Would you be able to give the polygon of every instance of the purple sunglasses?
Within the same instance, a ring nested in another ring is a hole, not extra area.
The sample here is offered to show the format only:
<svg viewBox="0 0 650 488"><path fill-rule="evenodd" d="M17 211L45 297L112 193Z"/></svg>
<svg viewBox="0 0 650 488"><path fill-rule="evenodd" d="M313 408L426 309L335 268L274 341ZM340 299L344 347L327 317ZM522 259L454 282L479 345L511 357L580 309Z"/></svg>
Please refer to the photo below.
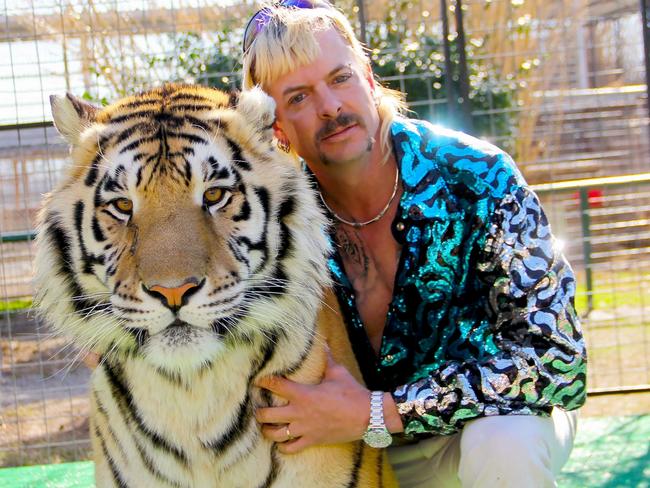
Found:
<svg viewBox="0 0 650 488"><path fill-rule="evenodd" d="M271 11L269 7L264 7L256 12L247 23L244 33L243 40L243 52L246 53L258 35L270 21L271 15ZM331 8L331 4L326 1L292 0L283 0L274 4L273 7L277 7L301 9L324 8Z"/></svg>

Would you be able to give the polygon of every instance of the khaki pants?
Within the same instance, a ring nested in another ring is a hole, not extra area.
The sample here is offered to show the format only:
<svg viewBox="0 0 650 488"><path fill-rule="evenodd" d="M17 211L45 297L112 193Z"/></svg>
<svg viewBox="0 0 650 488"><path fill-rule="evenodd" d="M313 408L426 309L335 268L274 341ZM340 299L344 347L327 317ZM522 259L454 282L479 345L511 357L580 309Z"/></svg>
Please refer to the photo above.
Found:
<svg viewBox="0 0 650 488"><path fill-rule="evenodd" d="M389 448L389 458L402 488L480 488L519 488L556 487L555 478L569 458L576 432L577 412L566 412L556 408L550 418L531 416L501 416L481 418L468 422L458 434L422 440L416 444Z"/></svg>

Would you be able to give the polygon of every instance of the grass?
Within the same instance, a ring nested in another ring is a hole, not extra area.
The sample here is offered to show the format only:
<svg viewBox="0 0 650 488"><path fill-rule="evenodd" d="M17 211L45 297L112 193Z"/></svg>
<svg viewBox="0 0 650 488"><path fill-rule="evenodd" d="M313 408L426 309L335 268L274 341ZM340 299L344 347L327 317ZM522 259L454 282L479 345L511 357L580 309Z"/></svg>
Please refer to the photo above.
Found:
<svg viewBox="0 0 650 488"><path fill-rule="evenodd" d="M32 307L33 302L31 297L24 297L17 299L0 301L0 312L12 312L24 310L28 309Z"/></svg>
<svg viewBox="0 0 650 488"><path fill-rule="evenodd" d="M601 271L593 273L592 278L593 288L591 292L594 310L613 310L623 307L641 309L645 307L650 307L650 276L645 269L638 272L614 270L610 271ZM584 271L577 273L577 283L575 303L576 309L581 314L587 312L588 292L586 285L586 277Z"/></svg>
<svg viewBox="0 0 650 488"><path fill-rule="evenodd" d="M634 416L611 417L584 419L579 421L577 439L569 462L563 471L558 484L561 488L582 488L591 487L614 488L645 488L650 487L650 451L647 446L650 435L650 415L638 415Z"/></svg>

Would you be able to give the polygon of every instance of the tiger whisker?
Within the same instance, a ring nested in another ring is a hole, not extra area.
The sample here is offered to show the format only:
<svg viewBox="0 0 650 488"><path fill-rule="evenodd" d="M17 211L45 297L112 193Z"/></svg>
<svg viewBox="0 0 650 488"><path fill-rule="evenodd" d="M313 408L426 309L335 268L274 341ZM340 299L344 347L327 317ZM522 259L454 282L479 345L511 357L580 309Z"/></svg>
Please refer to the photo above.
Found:
<svg viewBox="0 0 650 488"><path fill-rule="evenodd" d="M111 294L109 291L108 293L100 294L99 293L95 294L80 295L71 297L71 301L96 300L94 301L102 302L102 298L104 303L109 303L109 301Z"/></svg>
<svg viewBox="0 0 650 488"><path fill-rule="evenodd" d="M66 361L73 353L74 356L67 366L58 370L49 377L52 377L56 375L63 374L63 378L67 377L73 366L80 362L89 354L94 350L96 345L101 342L105 338L115 331L106 331L89 339L75 350L72 351L65 356ZM121 336L117 342L121 342L125 336L128 337L128 334L121 334Z"/></svg>
<svg viewBox="0 0 650 488"><path fill-rule="evenodd" d="M116 350L119 350L119 348L122 344L124 341L128 340L128 334L123 334L106 353L102 355L102 359L100 362L102 365L105 361L104 357L105 358L107 359L109 358L114 354Z"/></svg>
<svg viewBox="0 0 650 488"><path fill-rule="evenodd" d="M290 297L291 296L296 296L300 298L315 298L315 296L307 293L292 290L291 293L270 291L264 291L265 294ZM338 313L336 309L327 303L320 297L316 300L323 306L330 310L330 311ZM259 298L261 297L254 295L250 294Z"/></svg>
<svg viewBox="0 0 650 488"><path fill-rule="evenodd" d="M84 314L88 311L93 312L96 308L101 306L110 305L110 302L96 302L91 305L79 309L75 309L75 310L66 314L67 315L77 315Z"/></svg>
<svg viewBox="0 0 650 488"><path fill-rule="evenodd" d="M93 352L93 345L96 344L106 336L104 335L102 336L97 336L92 342L88 341L85 346L79 348L77 353L73 359L65 369L65 373L63 375L64 379L68 375L74 365L82 361L87 356Z"/></svg>
<svg viewBox="0 0 650 488"><path fill-rule="evenodd" d="M115 333L117 327L123 324L123 322L117 322L116 327L109 328L105 328L101 329L100 334L92 336L83 344L79 347L89 347L93 345L93 342L96 343L108 336ZM87 321L87 317L82 317L75 321L66 325L66 327L72 328L77 326L80 323ZM62 336L65 334L61 334Z"/></svg>
<svg viewBox="0 0 650 488"><path fill-rule="evenodd" d="M90 307L81 312L75 312L67 314L67 317L77 317L77 322L82 321L98 316L104 315L108 318L115 316L110 312L104 309L97 309L97 306L93 307Z"/></svg>
<svg viewBox="0 0 650 488"><path fill-rule="evenodd" d="M288 326L288 328L296 331L305 330L306 326L305 322L296 317L292 317L288 315L283 317L283 326ZM256 320L263 323L268 323L268 316L263 315L255 313L254 311L250 311L247 316Z"/></svg>
<svg viewBox="0 0 650 488"><path fill-rule="evenodd" d="M100 333L87 338L85 342L81 344L72 342L62 347L59 352L62 352L67 347L73 348L90 349L105 338L115 333L115 328L109 329L104 329L100 331ZM66 358L70 355L68 354Z"/></svg>

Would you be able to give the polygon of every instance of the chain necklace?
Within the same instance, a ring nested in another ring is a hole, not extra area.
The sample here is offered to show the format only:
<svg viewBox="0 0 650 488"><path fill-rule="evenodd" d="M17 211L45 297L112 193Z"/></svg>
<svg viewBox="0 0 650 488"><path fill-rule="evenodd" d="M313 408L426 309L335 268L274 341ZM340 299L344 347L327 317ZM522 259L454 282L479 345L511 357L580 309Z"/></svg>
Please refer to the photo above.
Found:
<svg viewBox="0 0 650 488"><path fill-rule="evenodd" d="M327 210L331 213L334 218L340 222L355 228L360 228L380 220L386 213L390 207L397 193L399 178L399 169L396 167L395 179L393 191L385 207L372 219L362 222L350 221L345 219L340 216L333 210L329 207L324 198L320 190L319 194L321 201Z"/></svg>

